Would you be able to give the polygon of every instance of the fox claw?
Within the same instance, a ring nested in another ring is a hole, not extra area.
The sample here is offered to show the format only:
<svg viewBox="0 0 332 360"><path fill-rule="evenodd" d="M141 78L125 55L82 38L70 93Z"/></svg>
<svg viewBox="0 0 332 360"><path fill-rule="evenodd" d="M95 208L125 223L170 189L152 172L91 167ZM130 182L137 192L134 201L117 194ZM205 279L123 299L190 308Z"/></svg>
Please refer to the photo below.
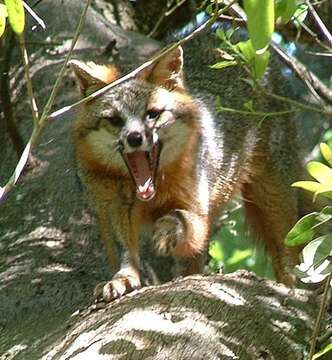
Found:
<svg viewBox="0 0 332 360"><path fill-rule="evenodd" d="M169 214L171 215L166 215L157 220L155 224L155 227L152 239L156 251L158 255L165 256L172 256L178 244L183 240L184 232L183 226L180 220L175 215Z"/></svg>
<svg viewBox="0 0 332 360"><path fill-rule="evenodd" d="M140 280L130 275L116 275L111 281L100 283L96 286L94 293L95 298L98 303L102 301L106 302L110 302L114 300L119 298L124 295L141 288Z"/></svg>

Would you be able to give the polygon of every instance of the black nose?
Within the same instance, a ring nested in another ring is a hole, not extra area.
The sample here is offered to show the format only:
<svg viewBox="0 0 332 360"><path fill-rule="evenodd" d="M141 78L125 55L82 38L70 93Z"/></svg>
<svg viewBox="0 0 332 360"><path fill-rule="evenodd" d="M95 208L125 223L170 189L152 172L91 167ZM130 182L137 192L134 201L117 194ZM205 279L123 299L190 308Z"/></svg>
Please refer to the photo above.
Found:
<svg viewBox="0 0 332 360"><path fill-rule="evenodd" d="M128 144L132 147L138 147L142 145L143 141L143 137L141 133L136 131L132 132L127 135L127 140Z"/></svg>

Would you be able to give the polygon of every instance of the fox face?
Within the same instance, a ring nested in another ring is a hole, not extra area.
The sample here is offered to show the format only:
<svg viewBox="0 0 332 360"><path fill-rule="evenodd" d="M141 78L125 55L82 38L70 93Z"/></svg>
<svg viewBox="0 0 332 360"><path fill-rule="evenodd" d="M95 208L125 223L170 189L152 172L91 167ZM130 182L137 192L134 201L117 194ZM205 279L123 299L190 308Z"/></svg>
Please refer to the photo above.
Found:
<svg viewBox="0 0 332 360"><path fill-rule="evenodd" d="M197 106L192 98L186 92L183 85L182 72L182 49L178 48L164 57L152 68L143 70L135 79L131 79L118 85L99 97L85 104L83 111L84 115L80 116L75 126L75 136L83 140L96 160L107 169L123 176L130 176L136 188L136 193L139 199L145 201L151 200L156 194L156 181L158 174L162 174L164 169L179 158L185 145L193 136L197 129ZM84 64L74 60L71 64L75 70L83 95L102 87L119 77L117 70L111 67L102 66L91 63Z"/></svg>

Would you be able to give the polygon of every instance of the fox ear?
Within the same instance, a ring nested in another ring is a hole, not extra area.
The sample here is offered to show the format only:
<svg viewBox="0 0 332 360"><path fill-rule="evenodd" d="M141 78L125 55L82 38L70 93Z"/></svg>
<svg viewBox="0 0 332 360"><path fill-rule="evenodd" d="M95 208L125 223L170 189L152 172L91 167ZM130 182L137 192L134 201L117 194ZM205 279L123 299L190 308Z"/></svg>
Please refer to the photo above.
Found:
<svg viewBox="0 0 332 360"><path fill-rule="evenodd" d="M118 71L115 67L111 66L102 65L98 65L92 62L85 63L77 60L72 60L68 63L72 68L75 74L81 91L83 95L85 95L89 87L94 86L98 87L102 87L112 82L117 79L120 75Z"/></svg>
<svg viewBox="0 0 332 360"><path fill-rule="evenodd" d="M165 88L169 90L173 90L177 88L183 88L183 75L182 71L183 67L183 51L181 46L179 46L173 50L160 59L155 65L150 68L144 70L138 74L138 78L143 79L151 83Z"/></svg>

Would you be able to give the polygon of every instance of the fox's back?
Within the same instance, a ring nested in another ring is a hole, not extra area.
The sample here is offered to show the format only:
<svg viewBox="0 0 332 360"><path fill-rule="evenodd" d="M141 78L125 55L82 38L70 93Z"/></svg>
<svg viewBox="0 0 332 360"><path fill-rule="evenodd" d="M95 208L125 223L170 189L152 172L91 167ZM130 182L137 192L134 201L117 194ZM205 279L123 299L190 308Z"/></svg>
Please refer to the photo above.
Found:
<svg viewBox="0 0 332 360"><path fill-rule="evenodd" d="M192 41L185 46L185 78L188 89L193 96L202 101L209 110L211 120L205 121L206 116L201 116L201 125L203 129L203 138L202 147L207 149L211 154L211 158L217 158L218 169L216 178L212 178L212 183L223 181L222 188L241 179L241 182L250 181L250 174L262 171L259 159L263 157L269 162L269 166L274 167L289 184L297 180L301 174L302 162L302 154L300 142L301 132L293 114L288 114L264 117L264 114L279 113L289 110L289 105L281 101L276 101L254 90L252 86L244 80L249 76L241 66L235 66L217 70L211 68L212 64L221 60L216 49L218 42L215 36L205 34ZM276 58L272 57L271 62L261 82L261 86L266 87L270 93L288 97L293 93L288 81L282 73L281 66ZM219 111L215 103L218 96L221 106L231 111ZM245 106L246 102L252 104L253 115L250 115L250 110ZM216 144L208 146L211 141ZM202 149L202 154L206 150ZM218 149L215 153L213 149Z"/></svg>

